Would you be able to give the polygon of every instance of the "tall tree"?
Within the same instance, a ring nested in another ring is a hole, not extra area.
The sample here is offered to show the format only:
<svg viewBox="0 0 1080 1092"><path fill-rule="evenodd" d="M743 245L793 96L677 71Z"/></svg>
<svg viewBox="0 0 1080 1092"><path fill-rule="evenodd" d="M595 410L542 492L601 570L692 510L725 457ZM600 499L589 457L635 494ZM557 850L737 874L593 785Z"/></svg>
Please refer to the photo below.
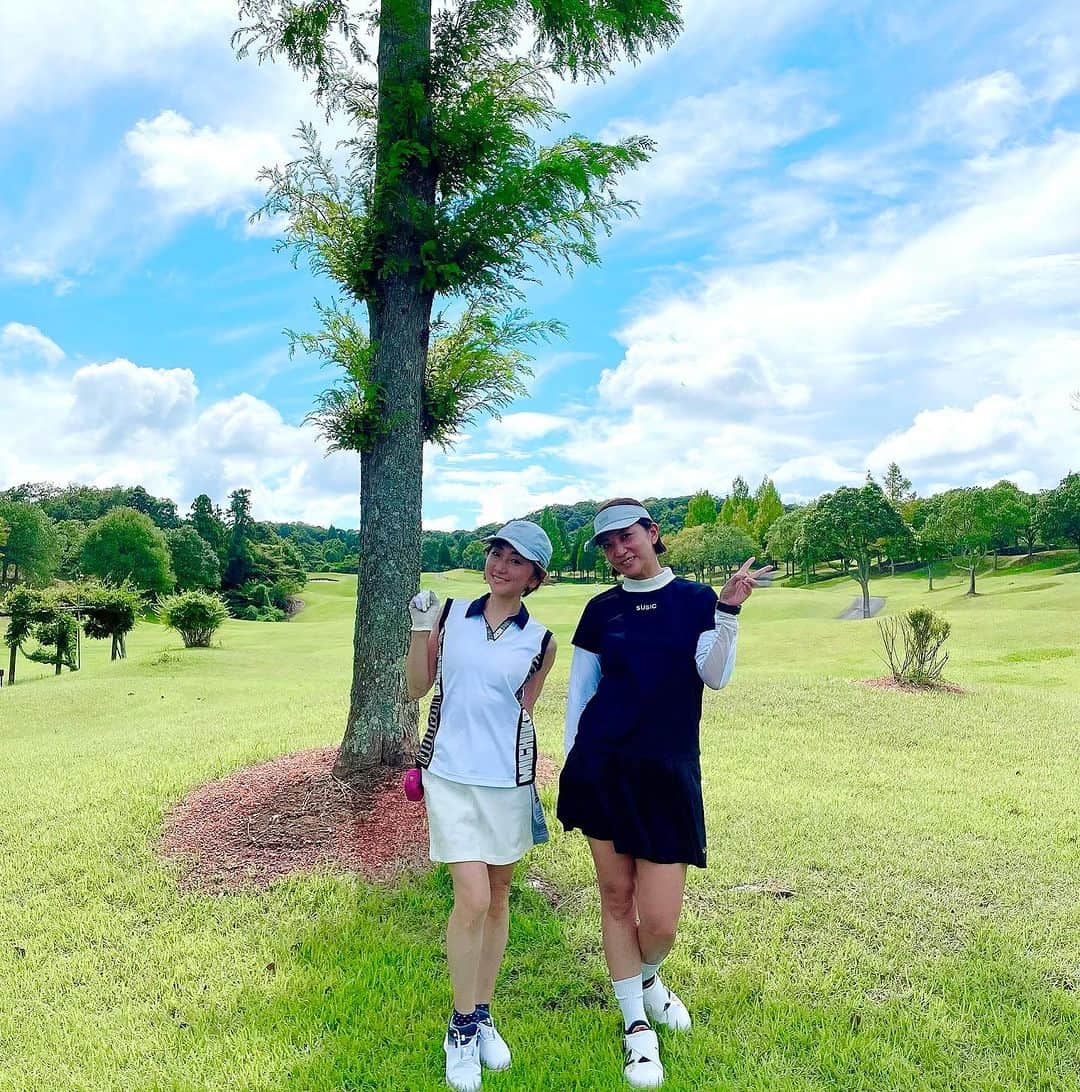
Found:
<svg viewBox="0 0 1080 1092"><path fill-rule="evenodd" d="M549 566L551 571L559 575L566 569L569 558L569 552L565 530L553 509L549 506L544 509L540 521L540 525L548 535L552 545L552 554Z"/></svg>
<svg viewBox="0 0 1080 1092"><path fill-rule="evenodd" d="M209 542L204 539L192 525L185 525L165 532L177 589L181 591L192 589L217 589L220 584L221 571L218 556Z"/></svg>
<svg viewBox="0 0 1080 1092"><path fill-rule="evenodd" d="M1080 550L1080 473L1068 473L1055 489L1046 491L1039 497L1036 512L1037 521L1044 541L1051 542L1069 541Z"/></svg>
<svg viewBox="0 0 1080 1092"><path fill-rule="evenodd" d="M705 489L691 496L688 503L686 520L683 526L690 527L702 525L711 525L717 521L717 507L715 498Z"/></svg>
<svg viewBox="0 0 1080 1092"><path fill-rule="evenodd" d="M765 476L755 493L754 500L756 510L752 525L753 534L757 541L764 543L767 539L769 530L774 522L783 514L784 509L778 492L772 480Z"/></svg>
<svg viewBox="0 0 1080 1092"><path fill-rule="evenodd" d="M898 505L913 498L912 481L904 475L897 463L893 460L888 467L883 482L883 490L891 502Z"/></svg>
<svg viewBox="0 0 1080 1092"><path fill-rule="evenodd" d="M825 556L836 553L855 562L854 577L862 589L864 619L870 617L869 587L871 556L879 540L904 533L906 526L900 514L876 483L869 481L861 488L841 487L833 493L824 495L806 517L805 529L808 537Z"/></svg>
<svg viewBox="0 0 1080 1092"><path fill-rule="evenodd" d="M340 0L240 0L242 27L234 38L240 56L255 48L261 60L282 56L314 84L319 104L352 126L351 138L342 144L340 170L321 151L313 129L304 127L305 156L280 171L270 171L266 211L286 217L284 243L334 279L351 301L366 306L371 350L365 401L369 414L361 458L361 554L350 711L336 769L342 777L379 764L399 764L415 739L415 705L409 702L402 674L408 623L400 603L419 583L421 493L426 371L433 305L437 295L505 303L543 262L564 269L575 260L598 261L596 238L630 207L614 193L617 178L647 158L650 143L636 137L611 145L569 135L543 148L535 134L564 120L553 105L552 77L602 79L622 56L630 58L673 39L680 24L673 0L537 0L529 5L483 0L449 2L433 17L431 0L382 0L363 7ZM367 34L375 26L379 33L373 80ZM534 45L527 57L518 43L527 37Z"/></svg>
<svg viewBox="0 0 1080 1092"><path fill-rule="evenodd" d="M46 585L52 579L60 562L61 544L53 521L36 505L15 501L0 501L0 518L7 530L0 545L0 583L25 583L33 585Z"/></svg>
<svg viewBox="0 0 1080 1092"><path fill-rule="evenodd" d="M254 569L251 545L253 537L254 522L251 512L250 489L237 489L230 493L225 561L222 583L224 588L239 588L252 577Z"/></svg>
<svg viewBox="0 0 1080 1092"><path fill-rule="evenodd" d="M197 496L192 503L188 519L198 534L206 541L219 557L222 557L227 539L227 529L221 512L208 495L204 493Z"/></svg>
<svg viewBox="0 0 1080 1092"><path fill-rule="evenodd" d="M978 567L987 551L993 534L992 498L989 490L979 487L952 489L934 496L929 502L929 510L922 532L932 541L942 545L954 555L954 563L969 574L968 596L976 596L976 575Z"/></svg>
<svg viewBox="0 0 1080 1092"><path fill-rule="evenodd" d="M164 534L147 515L125 506L107 512L89 526L82 548L81 567L84 573L119 585L129 580L139 590L155 594L164 594L172 590L174 578Z"/></svg>

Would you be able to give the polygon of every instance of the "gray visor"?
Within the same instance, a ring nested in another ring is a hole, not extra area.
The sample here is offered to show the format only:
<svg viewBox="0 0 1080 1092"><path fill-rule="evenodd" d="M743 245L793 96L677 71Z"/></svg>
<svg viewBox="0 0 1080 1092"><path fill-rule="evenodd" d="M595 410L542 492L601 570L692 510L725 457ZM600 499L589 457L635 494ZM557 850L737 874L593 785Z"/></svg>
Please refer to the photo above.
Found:
<svg viewBox="0 0 1080 1092"><path fill-rule="evenodd" d="M608 532L628 527L642 519L646 519L653 523L651 515L643 506L639 505L622 504L609 507L598 512L594 520L594 534L590 540L590 545L598 545L597 541L600 536Z"/></svg>

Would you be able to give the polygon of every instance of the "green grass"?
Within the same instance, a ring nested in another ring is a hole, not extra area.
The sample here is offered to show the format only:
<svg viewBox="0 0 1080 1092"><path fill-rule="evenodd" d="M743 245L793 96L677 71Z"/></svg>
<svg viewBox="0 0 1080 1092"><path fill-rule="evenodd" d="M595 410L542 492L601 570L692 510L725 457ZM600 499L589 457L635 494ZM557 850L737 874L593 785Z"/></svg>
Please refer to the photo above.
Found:
<svg viewBox="0 0 1080 1092"><path fill-rule="evenodd" d="M872 581L889 614L926 601L952 622L950 675L967 693L911 695L865 689L856 680L882 673L875 622L836 620L858 589L853 581L759 592L744 613L737 671L727 690L706 696L702 743L711 867L691 875L682 931L666 975L696 1013L691 1035L664 1043L669 1089L796 1090L825 1089L1080 1090L1080 760L1075 728L1080 676L1080 575L1042 568L986 578L976 599L965 599L963 573L943 575L932 594L908 576ZM197 784L268 756L338 741L346 707L355 581L343 575L307 586L306 609L289 624L228 623L212 650L182 650L174 633L143 624L130 636L128 661L108 664L105 643L84 643L84 670L54 679L46 668L20 663L20 684L0 696L0 1090L417 1090L442 1088L440 1037L449 999L440 939L451 897L443 870L377 888L343 875L296 876L264 893L209 897L177 893L175 869L153 853L165 809ZM556 831L527 861L561 891L558 911L522 883L514 889L511 945L495 1004L515 1054L513 1070L484 1079L489 1091L620 1088L617 1022L599 948L597 900L582 839ZM562 652L537 714L546 751L558 755L572 627L593 586L545 587L528 604L559 636ZM796 889L788 901L730 891L736 884L773 879ZM474 573L431 576L439 595L479 592Z"/></svg>

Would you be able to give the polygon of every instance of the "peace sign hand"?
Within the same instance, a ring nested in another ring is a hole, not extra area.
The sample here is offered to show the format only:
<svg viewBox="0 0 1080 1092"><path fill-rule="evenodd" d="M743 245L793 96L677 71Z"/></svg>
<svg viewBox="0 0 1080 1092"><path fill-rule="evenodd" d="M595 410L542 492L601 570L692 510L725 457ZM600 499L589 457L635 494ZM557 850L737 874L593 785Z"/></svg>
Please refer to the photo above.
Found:
<svg viewBox="0 0 1080 1092"><path fill-rule="evenodd" d="M756 557L750 556L724 585L719 596L720 602L733 606L741 605L757 587L769 587L776 567L768 564L754 571L750 568Z"/></svg>

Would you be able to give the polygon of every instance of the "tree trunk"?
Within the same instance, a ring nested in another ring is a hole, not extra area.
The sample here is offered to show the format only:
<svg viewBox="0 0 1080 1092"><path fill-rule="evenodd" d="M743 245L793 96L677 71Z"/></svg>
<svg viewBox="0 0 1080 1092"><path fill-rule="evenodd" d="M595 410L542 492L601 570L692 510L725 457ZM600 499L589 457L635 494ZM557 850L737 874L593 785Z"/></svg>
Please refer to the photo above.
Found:
<svg viewBox="0 0 1080 1092"><path fill-rule="evenodd" d="M8 685L14 685L16 676L16 664L18 649L17 645L10 646L9 662Z"/></svg>
<svg viewBox="0 0 1080 1092"><path fill-rule="evenodd" d="M928 585L928 591L933 591L933 581L932 562L928 561L927 563Z"/></svg>
<svg viewBox="0 0 1080 1092"><path fill-rule="evenodd" d="M968 596L972 596L976 595L975 581L976 577L976 566L973 562L969 567L969 574L970 580L968 592L965 594Z"/></svg>
<svg viewBox="0 0 1080 1092"><path fill-rule="evenodd" d="M377 144L373 212L377 226L375 286L367 307L374 353L372 378L383 394L385 418L392 426L361 458L361 536L352 687L347 725L334 772L344 778L376 766L401 766L415 749L417 705L408 696L403 666L409 638L407 601L420 585L422 478L422 394L429 342L433 291L422 284L421 247L427 238L417 212L435 204L435 173L429 156L403 153L402 148L431 147L430 74L431 0L382 0L379 23Z"/></svg>
<svg viewBox="0 0 1080 1092"><path fill-rule="evenodd" d="M862 590L863 598L863 619L871 618L870 607L869 586L871 557L867 554L857 558L857 578Z"/></svg>

